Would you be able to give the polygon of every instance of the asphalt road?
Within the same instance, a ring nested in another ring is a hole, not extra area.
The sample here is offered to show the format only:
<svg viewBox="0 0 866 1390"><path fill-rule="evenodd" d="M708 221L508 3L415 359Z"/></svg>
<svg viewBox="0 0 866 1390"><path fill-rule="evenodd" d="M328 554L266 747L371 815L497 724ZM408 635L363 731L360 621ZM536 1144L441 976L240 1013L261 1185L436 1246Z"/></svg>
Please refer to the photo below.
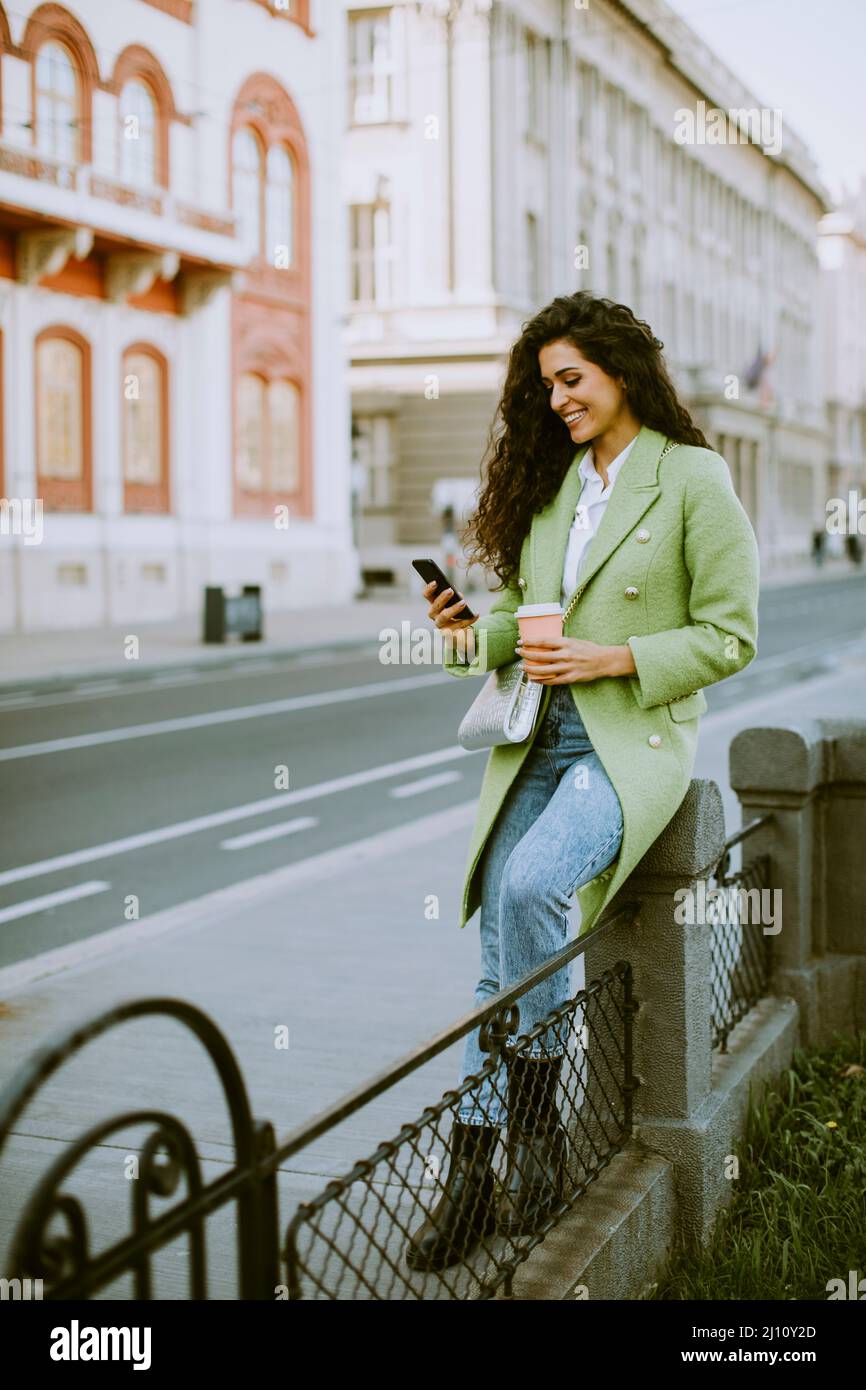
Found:
<svg viewBox="0 0 866 1390"><path fill-rule="evenodd" d="M477 797L486 760L484 754L466 754L456 743L456 726L480 684L454 680L438 667L382 665L376 647L258 660L216 673L175 672L129 682L98 682L34 697L0 696L0 782L4 824L0 844L0 965L9 964L369 835ZM777 690L782 714L786 691L817 671L831 668L847 644L866 643L866 575L766 591L760 607L759 657L743 674L706 689L711 714Z"/></svg>

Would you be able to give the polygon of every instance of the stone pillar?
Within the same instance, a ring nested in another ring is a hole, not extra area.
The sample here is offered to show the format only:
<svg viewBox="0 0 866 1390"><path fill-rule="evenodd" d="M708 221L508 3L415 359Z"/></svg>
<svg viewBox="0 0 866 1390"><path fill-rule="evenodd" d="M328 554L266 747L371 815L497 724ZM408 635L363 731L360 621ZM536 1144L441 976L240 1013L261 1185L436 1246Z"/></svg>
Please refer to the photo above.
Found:
<svg viewBox="0 0 866 1390"><path fill-rule="evenodd" d="M824 833L821 861L824 873L821 888L823 938L825 951L866 957L866 760L866 720L847 720L823 718L816 721L822 732L826 781L824 813L820 823Z"/></svg>
<svg viewBox="0 0 866 1390"><path fill-rule="evenodd" d="M774 818L744 843L744 855L771 854L771 887L781 889L782 929L770 939L773 993L794 997L799 1007L800 1041L803 1046L830 1041L835 1031L851 1032L864 1016L864 976L866 969L866 866L862 850L866 825L866 725L861 721L805 720L788 727L764 727L740 731L729 750L730 782L741 804L743 823L770 812ZM850 955L861 957L853 970Z"/></svg>
<svg viewBox="0 0 866 1390"><path fill-rule="evenodd" d="M634 1019L634 1070L638 1085L634 1095L634 1138L675 1163L683 1222L694 1232L705 1232L714 1208L704 1187L705 1112L712 1085L711 1000L712 925L707 922L679 923L675 892L710 879L724 851L725 831L722 797L716 782L694 779L675 816L641 861L610 907L611 914L630 901L641 902L636 924L625 921L603 931L586 949L586 978L590 981L620 960L631 961L637 1010ZM588 1041L592 1063L592 1037Z"/></svg>

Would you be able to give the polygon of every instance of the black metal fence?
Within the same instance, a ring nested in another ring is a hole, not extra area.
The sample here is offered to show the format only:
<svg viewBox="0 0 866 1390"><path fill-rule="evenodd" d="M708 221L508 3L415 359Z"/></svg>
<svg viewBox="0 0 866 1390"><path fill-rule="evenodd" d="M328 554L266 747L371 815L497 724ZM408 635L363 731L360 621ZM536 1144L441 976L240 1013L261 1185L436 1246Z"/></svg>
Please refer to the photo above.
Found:
<svg viewBox="0 0 866 1390"><path fill-rule="evenodd" d="M501 1289L509 1297L513 1272L618 1153L632 1132L632 1018L631 965L621 961L528 1032L508 1040L517 1025L517 1002L530 988L584 950L590 933L443 1035L414 1056L418 1067L480 1024L483 1049L490 1054L481 1071L451 1091L296 1212L287 1230L285 1255L292 1298L487 1299ZM513 1191L533 1181L536 1152L506 1139L489 1110L500 1107L519 1120L520 1082L524 1085L524 1112L542 1113L546 1083L552 1121L540 1141L552 1171L545 1198L530 1214ZM489 1134L487 1149L479 1155L478 1138L465 1180L473 1184L462 1222L453 1221L455 1142L461 1105L482 1106ZM527 1055L537 1040L561 1059L558 1064ZM410 1243L429 1221L428 1249L420 1245L411 1265ZM636 904L615 915L633 920ZM480 1098L486 1081L488 1103Z"/></svg>
<svg viewBox="0 0 866 1390"><path fill-rule="evenodd" d="M713 924L712 947L712 1047L726 1054L728 1037L735 1026L768 991L771 972L771 935L779 928L768 918L772 908L769 854L755 855L732 872L731 863L733 850L773 819L771 812L750 822L726 840L725 850L709 886L717 896L707 897L708 920Z"/></svg>
<svg viewBox="0 0 866 1390"><path fill-rule="evenodd" d="M230 1120L234 1163L208 1184L190 1130L171 1113L136 1108L92 1127L58 1156L38 1182L17 1222L7 1261L7 1279L42 1279L44 1298L63 1300L95 1297L125 1278L134 1299L154 1298L153 1261L167 1246L183 1241L189 1298L208 1298L208 1218L230 1208L236 1245L237 1296L242 1299L487 1299L511 1295L513 1273L603 1171L632 1134L634 999L631 963L621 959L525 1034L519 1032L519 1003L538 983L568 966L613 923L636 922L640 903L626 903L530 973L276 1143L273 1125L253 1118L243 1076L227 1040L203 1011L170 997L138 1000L111 1010L37 1051L0 1096L0 1152L35 1093L87 1044L129 1020L166 1015L193 1032L216 1070ZM307 1200L296 1205L282 1240L276 1175L296 1156L476 1030L487 1060L481 1068ZM95 1251L85 1203L68 1184L86 1158L130 1128L143 1132L137 1180L130 1184L129 1234ZM725 1050L729 1031L768 986L766 943L759 924L719 923L714 933L713 1043ZM717 886L764 884L768 870L766 855L729 876L730 850L767 820L766 816L729 839L716 873Z"/></svg>

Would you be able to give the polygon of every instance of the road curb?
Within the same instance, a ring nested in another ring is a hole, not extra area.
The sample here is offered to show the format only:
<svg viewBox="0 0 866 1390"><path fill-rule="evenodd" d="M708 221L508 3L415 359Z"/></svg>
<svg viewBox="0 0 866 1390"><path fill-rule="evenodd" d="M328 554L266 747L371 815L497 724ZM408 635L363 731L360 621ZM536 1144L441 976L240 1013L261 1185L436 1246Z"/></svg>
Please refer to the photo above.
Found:
<svg viewBox="0 0 866 1390"><path fill-rule="evenodd" d="M61 668L50 673L11 679L0 678L0 695L9 696L18 693L24 695L37 690L41 693L60 692L87 682L110 681L132 683L156 675L186 671L195 674L236 667L254 659L279 659L303 654L376 646L379 635L366 635L304 643L252 646L232 651L219 651L208 657L200 654L145 663L125 662L123 666L111 666L80 668Z"/></svg>

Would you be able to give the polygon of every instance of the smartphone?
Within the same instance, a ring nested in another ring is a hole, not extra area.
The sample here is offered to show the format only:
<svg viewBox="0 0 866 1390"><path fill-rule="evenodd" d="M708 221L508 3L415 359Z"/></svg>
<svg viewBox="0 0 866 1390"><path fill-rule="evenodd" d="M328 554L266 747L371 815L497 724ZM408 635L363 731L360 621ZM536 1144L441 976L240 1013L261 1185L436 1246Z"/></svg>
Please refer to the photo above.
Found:
<svg viewBox="0 0 866 1390"><path fill-rule="evenodd" d="M427 584L434 580L438 584L433 597L438 597L445 589L453 587L444 573L436 562L430 558L420 558L412 561L413 567ZM467 604L456 616L460 620L466 619L474 621L478 617ZM456 591L450 603L458 603L463 596Z"/></svg>

